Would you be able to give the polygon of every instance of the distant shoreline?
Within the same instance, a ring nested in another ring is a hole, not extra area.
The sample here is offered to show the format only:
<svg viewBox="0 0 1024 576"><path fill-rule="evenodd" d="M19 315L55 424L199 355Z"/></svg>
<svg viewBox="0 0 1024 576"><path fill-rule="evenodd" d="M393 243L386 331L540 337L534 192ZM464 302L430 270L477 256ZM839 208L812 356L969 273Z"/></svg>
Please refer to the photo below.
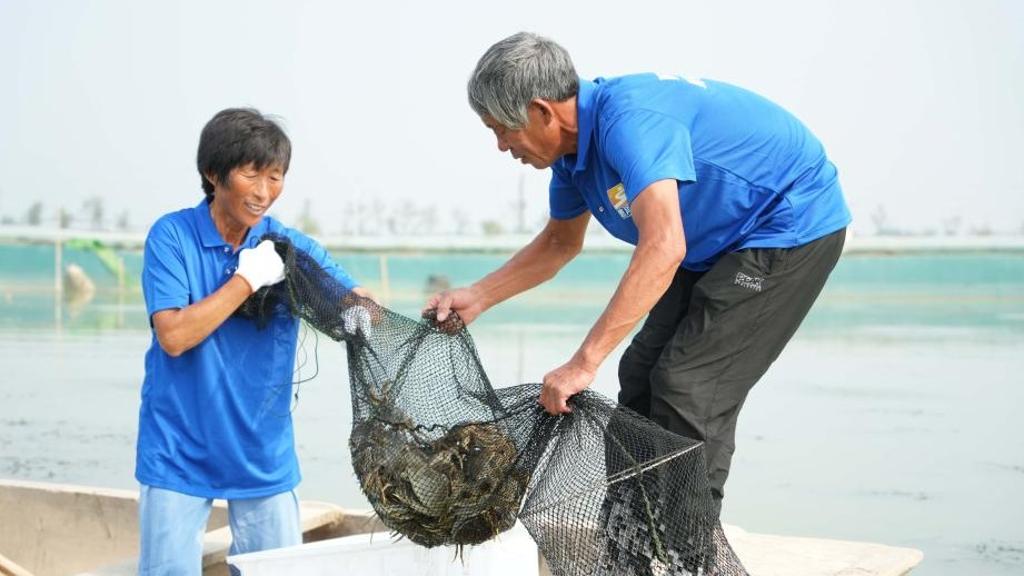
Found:
<svg viewBox="0 0 1024 576"><path fill-rule="evenodd" d="M513 252L525 245L533 238L533 234L507 234L494 236L444 235L416 236L349 236L327 235L314 236L328 249L347 252L417 253L449 253L453 252L478 253ZM844 252L850 254L874 254L992 252L1024 252L1024 235L960 236L851 236L847 238ZM0 226L0 243L19 243L49 244L72 240L96 240L108 246L141 249L145 239L145 233L130 232L94 231L23 226ZM631 252L631 246L604 234L587 235L585 246L586 252Z"/></svg>

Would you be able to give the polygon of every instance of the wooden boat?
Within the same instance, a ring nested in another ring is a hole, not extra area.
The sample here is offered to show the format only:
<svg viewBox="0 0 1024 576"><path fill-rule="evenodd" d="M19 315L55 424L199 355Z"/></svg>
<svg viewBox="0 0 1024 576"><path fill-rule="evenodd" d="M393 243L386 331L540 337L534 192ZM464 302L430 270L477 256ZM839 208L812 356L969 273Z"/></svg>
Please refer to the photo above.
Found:
<svg viewBox="0 0 1024 576"><path fill-rule="evenodd" d="M138 550L137 491L21 481L0 480L0 576L65 576L71 574L102 576L135 575ZM300 511L305 542L382 530L383 526L368 512L346 510L330 503L302 501ZM217 501L212 509L203 546L204 575L227 575L226 557L231 540L226 503Z"/></svg>
<svg viewBox="0 0 1024 576"><path fill-rule="evenodd" d="M126 576L135 573L138 548L137 491L10 480L0 480L0 576L62 576L70 574L97 576ZM921 551L869 543L753 534L731 526L725 526L730 542L752 576L836 576L852 574L863 576L905 576L924 558ZM368 511L350 510L325 502L303 501L300 508L305 542L310 543L347 536L383 531L382 538L387 538L386 528ZM231 540L226 504L218 501L212 510L203 548L204 575L228 575L226 557ZM541 558L541 574L548 574Z"/></svg>

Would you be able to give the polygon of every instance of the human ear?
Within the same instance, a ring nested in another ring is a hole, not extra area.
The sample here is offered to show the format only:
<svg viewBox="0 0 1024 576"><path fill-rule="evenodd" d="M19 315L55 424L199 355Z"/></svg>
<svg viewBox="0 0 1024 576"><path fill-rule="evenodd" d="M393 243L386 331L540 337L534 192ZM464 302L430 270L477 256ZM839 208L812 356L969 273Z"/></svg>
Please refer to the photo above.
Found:
<svg viewBox="0 0 1024 576"><path fill-rule="evenodd" d="M530 102L529 107L535 110L539 114L540 118L544 125L549 125L554 118L554 111L551 105L551 103L543 99L535 98Z"/></svg>

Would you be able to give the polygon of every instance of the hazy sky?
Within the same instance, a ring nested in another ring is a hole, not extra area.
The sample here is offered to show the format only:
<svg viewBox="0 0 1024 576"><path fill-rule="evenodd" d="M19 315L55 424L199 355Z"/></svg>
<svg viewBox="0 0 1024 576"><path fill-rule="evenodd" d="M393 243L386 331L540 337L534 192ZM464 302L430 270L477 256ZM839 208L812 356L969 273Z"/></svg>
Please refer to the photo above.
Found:
<svg viewBox="0 0 1024 576"><path fill-rule="evenodd" d="M517 2L183 2L0 0L0 213L21 218L32 202L43 201L50 216L60 204L77 211L88 196L103 196L109 215L127 208L134 226L143 229L162 213L196 203L202 195L194 159L200 128L218 109L245 104L282 117L295 146L291 171L275 213L290 223L308 198L327 233L333 231L357 198L378 198L387 207L409 200L436 205L441 218L460 210L474 219L494 218L511 227L520 174L524 175L531 222L545 215L547 176L499 154L491 136L466 104L465 82L478 57L492 42L522 29L550 36L568 48L582 77L650 71L686 73L727 81L755 90L794 112L820 137L837 167L859 231L872 232L871 214L883 203L891 223L908 228L939 227L944 219L960 216L964 229L984 225L1016 233L1024 224L1024 1L831 1Z"/></svg>

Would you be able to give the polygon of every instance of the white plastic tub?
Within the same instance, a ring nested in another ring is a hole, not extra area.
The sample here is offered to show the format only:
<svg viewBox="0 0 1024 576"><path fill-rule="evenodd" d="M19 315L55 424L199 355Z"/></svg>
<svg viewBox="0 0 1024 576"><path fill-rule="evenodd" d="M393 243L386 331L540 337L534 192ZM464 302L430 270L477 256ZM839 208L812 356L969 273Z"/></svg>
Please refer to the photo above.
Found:
<svg viewBox="0 0 1024 576"><path fill-rule="evenodd" d="M482 545L465 548L460 561L454 547L424 548L405 539L396 542L386 533L363 534L327 540L292 547L227 557L227 561L239 569L243 576L333 576L337 575L372 576L539 576L537 547L524 528L518 524L512 529Z"/></svg>

